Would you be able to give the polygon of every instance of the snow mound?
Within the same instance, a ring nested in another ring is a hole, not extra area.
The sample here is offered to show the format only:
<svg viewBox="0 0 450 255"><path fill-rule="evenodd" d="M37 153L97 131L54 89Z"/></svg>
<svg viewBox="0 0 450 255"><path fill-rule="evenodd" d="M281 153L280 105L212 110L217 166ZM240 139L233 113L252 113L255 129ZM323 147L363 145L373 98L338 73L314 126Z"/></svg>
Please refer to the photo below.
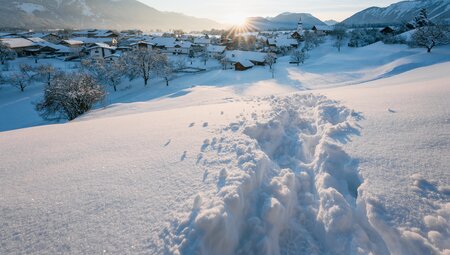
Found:
<svg viewBox="0 0 450 255"><path fill-rule="evenodd" d="M253 113L250 119L241 114L238 120L222 130L217 137L205 140L197 161L205 169L204 180L209 189L196 197L192 211L183 219L173 222L162 235L166 245L166 252L172 254L366 254L372 252L376 254L387 254L384 242L370 226L363 211L357 208L358 188L362 182L357 169L357 163L342 149L342 145L350 140L350 136L359 135L358 114L323 96L305 95L293 95L283 98L273 96L262 100L270 102L270 109L259 114Z"/></svg>

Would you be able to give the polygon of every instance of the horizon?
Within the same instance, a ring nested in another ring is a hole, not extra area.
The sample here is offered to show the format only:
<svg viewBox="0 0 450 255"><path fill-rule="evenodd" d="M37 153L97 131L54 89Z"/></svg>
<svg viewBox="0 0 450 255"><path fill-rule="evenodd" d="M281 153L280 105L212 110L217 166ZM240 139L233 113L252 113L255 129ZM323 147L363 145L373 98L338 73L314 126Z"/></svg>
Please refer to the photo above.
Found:
<svg viewBox="0 0 450 255"><path fill-rule="evenodd" d="M380 7L384 7L400 1L397 0L382 0L378 1L372 0L364 0L356 2L349 0L344 0L337 3L331 0L303 0L299 2L291 0L282 0L277 2L276 6L273 6L272 2L265 0L250 0L243 3L241 1L233 0L225 2L218 0L212 0L206 3L199 0L186 1L176 0L169 1L157 0L137 0L160 11L171 12L176 12L191 16L210 19L225 24L240 24L245 18L252 17L272 17L286 12L299 13L310 13L314 16L324 21L331 20L341 21L364 9L375 6Z"/></svg>

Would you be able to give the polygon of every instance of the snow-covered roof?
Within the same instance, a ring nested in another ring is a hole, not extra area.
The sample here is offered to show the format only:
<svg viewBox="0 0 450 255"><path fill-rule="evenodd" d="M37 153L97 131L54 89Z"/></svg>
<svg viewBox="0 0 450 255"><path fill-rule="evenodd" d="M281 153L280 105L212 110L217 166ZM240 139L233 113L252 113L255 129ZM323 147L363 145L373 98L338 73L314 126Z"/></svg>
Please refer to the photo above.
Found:
<svg viewBox="0 0 450 255"><path fill-rule="evenodd" d="M34 46L34 42L30 40L23 38L3 38L5 39L0 39L1 42L5 44L9 47L13 49L17 48L21 48Z"/></svg>
<svg viewBox="0 0 450 255"><path fill-rule="evenodd" d="M83 41L70 39L68 40L63 40L63 42L67 43L65 44L74 45L83 45L84 43Z"/></svg>
<svg viewBox="0 0 450 255"><path fill-rule="evenodd" d="M106 43L111 42L111 38L97 38L79 37L73 37L75 38L71 38L71 40L80 41L82 41L84 43Z"/></svg>
<svg viewBox="0 0 450 255"><path fill-rule="evenodd" d="M95 43L94 45L89 48L90 49L98 48L102 48L107 49L114 50L117 48L115 47L109 46L108 44L102 43Z"/></svg>
<svg viewBox="0 0 450 255"><path fill-rule="evenodd" d="M290 38L282 37L278 37L280 38L269 38L268 40L268 44L270 45L274 45L278 47L285 47L294 46L298 45L298 41L294 39Z"/></svg>
<svg viewBox="0 0 450 255"><path fill-rule="evenodd" d="M254 65L251 61L247 60L244 59L244 60L237 61L236 63L240 63L243 67L250 68L248 67L253 67Z"/></svg>
<svg viewBox="0 0 450 255"><path fill-rule="evenodd" d="M204 38L194 38L194 44L209 44L211 43L211 39L209 39L202 37Z"/></svg>
<svg viewBox="0 0 450 255"><path fill-rule="evenodd" d="M226 58L227 58L232 62L239 62L244 60L248 60L258 62L265 62L266 53L250 51L244 51L235 50L231 51L226 51L225 54Z"/></svg>
<svg viewBox="0 0 450 255"><path fill-rule="evenodd" d="M208 52L217 53L223 53L225 51L226 47L227 46L212 45L208 45L207 50Z"/></svg>
<svg viewBox="0 0 450 255"><path fill-rule="evenodd" d="M154 37L156 38L152 38L150 42L157 46L172 47L173 47L176 41L176 39L172 37Z"/></svg>

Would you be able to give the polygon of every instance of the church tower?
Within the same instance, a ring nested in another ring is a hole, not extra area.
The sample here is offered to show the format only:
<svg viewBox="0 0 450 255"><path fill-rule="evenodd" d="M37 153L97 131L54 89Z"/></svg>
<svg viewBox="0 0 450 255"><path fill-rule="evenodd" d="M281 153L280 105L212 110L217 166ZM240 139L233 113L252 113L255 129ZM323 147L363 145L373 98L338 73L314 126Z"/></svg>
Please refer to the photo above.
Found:
<svg viewBox="0 0 450 255"><path fill-rule="evenodd" d="M297 31L299 35L300 34L301 35L303 31L303 24L301 16L300 15L297 27Z"/></svg>

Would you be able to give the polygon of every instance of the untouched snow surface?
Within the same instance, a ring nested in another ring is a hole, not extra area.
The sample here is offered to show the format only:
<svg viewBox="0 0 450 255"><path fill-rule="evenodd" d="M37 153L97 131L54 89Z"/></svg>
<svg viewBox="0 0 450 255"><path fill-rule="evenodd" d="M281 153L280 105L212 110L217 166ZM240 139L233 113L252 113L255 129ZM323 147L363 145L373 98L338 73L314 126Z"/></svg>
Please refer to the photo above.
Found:
<svg viewBox="0 0 450 255"><path fill-rule="evenodd" d="M275 80L267 68L257 67L246 72L214 70L199 74L176 77L167 88L163 81L153 80L147 89L136 80L131 88L110 95L105 105L70 123L13 130L18 128L41 124L30 103L39 98L39 87L32 88L22 97L13 95L20 93L4 87L0 93L1 129L0 142L0 254L273 254L450 254L450 232L450 152L450 55L448 47L438 48L430 55L419 49L377 44L358 49L345 48L339 55L328 43L314 50L306 64L299 67L288 65L289 58L280 58L276 66ZM27 118L16 117L18 111L30 114Z"/></svg>

